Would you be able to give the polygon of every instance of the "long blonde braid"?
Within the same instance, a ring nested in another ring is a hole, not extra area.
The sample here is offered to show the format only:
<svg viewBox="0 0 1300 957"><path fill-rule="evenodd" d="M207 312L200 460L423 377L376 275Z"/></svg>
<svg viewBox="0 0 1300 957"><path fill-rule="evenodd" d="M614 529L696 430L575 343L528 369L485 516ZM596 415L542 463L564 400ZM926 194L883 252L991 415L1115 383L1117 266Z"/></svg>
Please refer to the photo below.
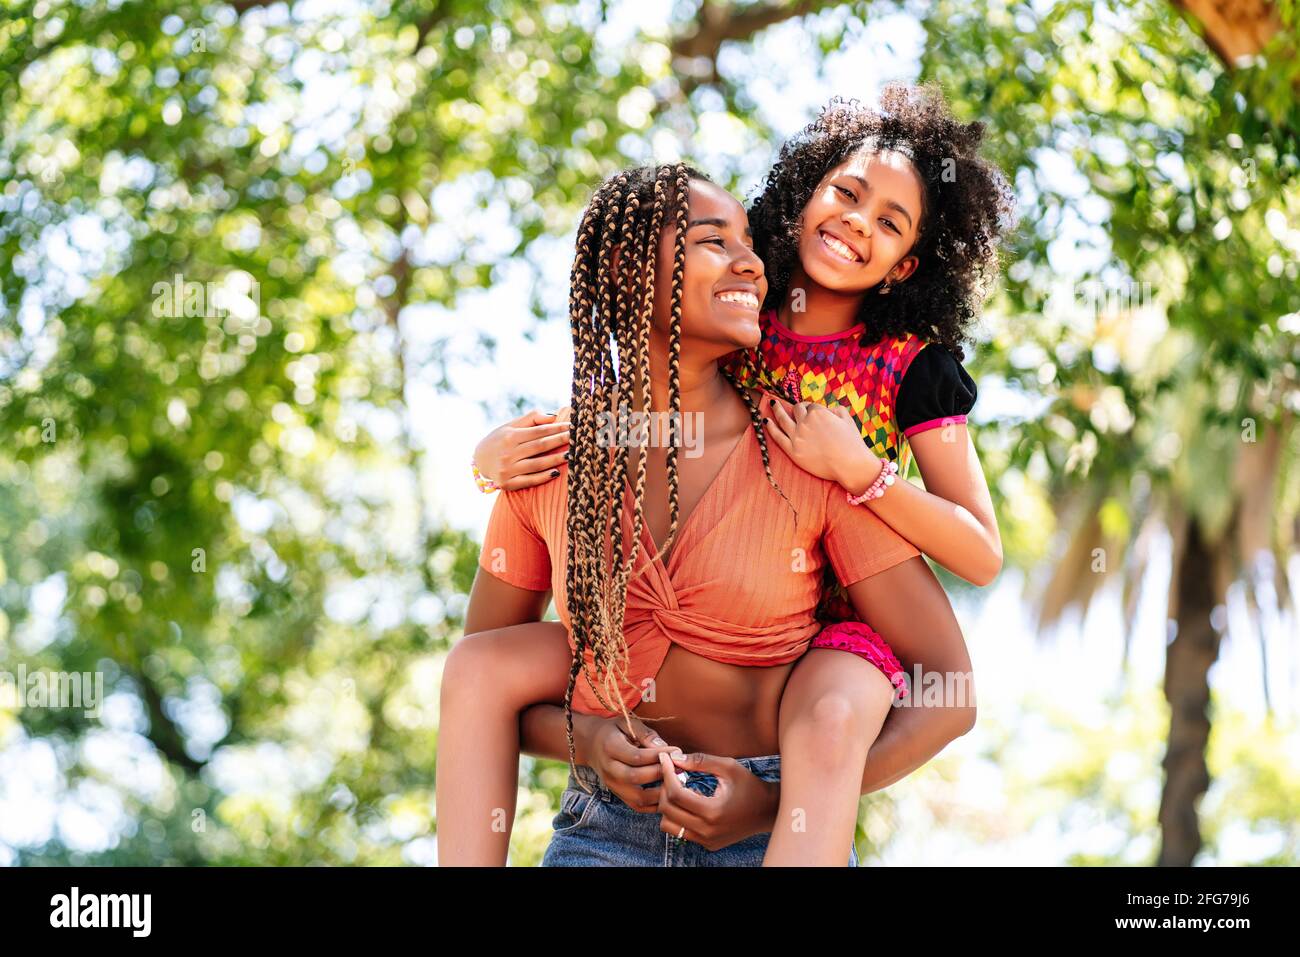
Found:
<svg viewBox="0 0 1300 957"><path fill-rule="evenodd" d="M630 735L634 726L620 689L627 687L627 649L623 626L628 581L641 550L647 461L645 451L638 447L631 554L624 558L625 500L628 472L628 449L618 442L612 456L599 439L599 413L618 415L630 400L634 383L639 375L643 409L650 410L651 394L648 341L653 321L654 280L659 234L669 213L675 216L668 369L670 417L676 437L681 423L680 357L685 245L690 180L708 178L684 163L669 166L636 168L617 174L596 190L580 224L571 276L570 315L574 343L573 408L568 480L566 587L574 652L564 703L570 766L577 781L572 705L578 674L584 673L597 700L608 711L622 713ZM666 455L670 519L669 533L658 554L643 565L638 574L668 551L675 539L679 522L678 466L675 440ZM758 438L768 482L790 503L771 473L768 449L759 411L748 391L723 370L746 404ZM611 337L618 352L618 370L614 370ZM620 250L616 269L613 255L616 242ZM602 691L618 704L611 708Z"/></svg>

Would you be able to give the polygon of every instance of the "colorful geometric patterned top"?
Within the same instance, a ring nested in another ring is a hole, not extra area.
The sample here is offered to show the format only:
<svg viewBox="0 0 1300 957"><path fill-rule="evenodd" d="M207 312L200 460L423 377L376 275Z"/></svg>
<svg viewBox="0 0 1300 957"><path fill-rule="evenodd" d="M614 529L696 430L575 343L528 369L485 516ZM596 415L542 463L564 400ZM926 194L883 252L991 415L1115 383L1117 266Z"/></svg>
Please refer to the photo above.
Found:
<svg viewBox="0 0 1300 957"><path fill-rule="evenodd" d="M794 333L779 322L775 310L766 310L760 316L762 338L756 349L738 351L721 359L719 365L736 376L741 385L754 388L761 387L782 392L780 386L792 370L798 377L800 399L828 405L846 405L858 425L864 441L876 456L897 462L900 476L906 476L912 455L895 417L896 401L903 378L914 359L928 344L912 334L904 338L886 338L866 348L859 344L865 323L829 335L807 336Z"/></svg>

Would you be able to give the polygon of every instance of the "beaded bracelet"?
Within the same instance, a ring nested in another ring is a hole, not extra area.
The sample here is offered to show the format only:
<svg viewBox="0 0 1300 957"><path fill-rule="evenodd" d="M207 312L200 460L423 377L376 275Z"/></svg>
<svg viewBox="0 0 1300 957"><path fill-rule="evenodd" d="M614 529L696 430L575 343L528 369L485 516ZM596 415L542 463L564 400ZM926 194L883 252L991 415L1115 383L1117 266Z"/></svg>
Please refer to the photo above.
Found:
<svg viewBox="0 0 1300 957"><path fill-rule="evenodd" d="M495 481L485 477L479 470L476 463L471 462L471 466L475 481L480 491L484 493L488 493L496 491L502 488Z"/></svg>
<svg viewBox="0 0 1300 957"><path fill-rule="evenodd" d="M868 500L879 498L883 495L886 488L894 484L898 468L897 463L891 460L882 461L882 467L873 483L862 493L856 497L846 490L846 499L850 505L858 505Z"/></svg>

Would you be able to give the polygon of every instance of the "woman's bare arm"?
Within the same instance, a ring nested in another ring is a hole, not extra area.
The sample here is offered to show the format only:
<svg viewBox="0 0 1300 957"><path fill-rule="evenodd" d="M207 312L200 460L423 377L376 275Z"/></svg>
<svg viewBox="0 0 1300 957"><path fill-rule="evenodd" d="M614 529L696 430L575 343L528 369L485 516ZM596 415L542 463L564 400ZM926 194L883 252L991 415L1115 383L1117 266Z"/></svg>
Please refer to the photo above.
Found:
<svg viewBox="0 0 1300 957"><path fill-rule="evenodd" d="M918 556L846 588L860 618L880 633L913 679L915 666L922 666L921 682L914 681L907 697L892 709L866 760L861 793L870 793L902 779L938 754L948 743L973 728L976 716L973 676L968 649L947 595L924 559ZM941 703L922 703L937 696ZM931 688L943 688L941 697Z"/></svg>
<svg viewBox="0 0 1300 957"><path fill-rule="evenodd" d="M551 590L539 592L519 588L500 580L480 567L473 583L465 618L464 633L468 634L530 622L541 621L551 599ZM568 763L569 755L563 708L549 704L538 704L525 709L520 718L520 745L523 753ZM585 748L586 736L582 733L591 726L591 716L574 712L574 732L578 763L584 763L587 757Z"/></svg>
<svg viewBox="0 0 1300 957"><path fill-rule="evenodd" d="M480 566L473 582L466 611L463 630L465 635L531 622L541 621L550 601L551 590L537 591L520 588L497 578Z"/></svg>
<svg viewBox="0 0 1300 957"><path fill-rule="evenodd" d="M569 756L563 707L552 704L536 704L525 709L521 716L520 725L521 750L530 755L568 763ZM595 716L573 711L575 762L580 765L591 763L587 749L587 732L594 730L595 723L604 720Z"/></svg>

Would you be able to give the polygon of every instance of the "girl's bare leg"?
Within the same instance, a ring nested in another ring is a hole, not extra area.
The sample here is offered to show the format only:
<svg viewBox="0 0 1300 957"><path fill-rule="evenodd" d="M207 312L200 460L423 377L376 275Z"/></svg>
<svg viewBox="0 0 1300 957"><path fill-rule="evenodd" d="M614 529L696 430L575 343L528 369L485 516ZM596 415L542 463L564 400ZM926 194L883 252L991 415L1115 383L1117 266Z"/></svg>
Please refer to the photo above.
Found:
<svg viewBox="0 0 1300 957"><path fill-rule="evenodd" d="M439 866L505 866L516 807L520 753L519 714L534 703L563 703L572 656L566 630L559 622L535 622L467 635L454 645L445 662L441 688L435 791Z"/></svg>
<svg viewBox="0 0 1300 957"><path fill-rule="evenodd" d="M764 859L763 866L845 866L853 840L867 755L888 716L895 688L877 667L854 653L831 648L814 648L805 653L795 666L783 692L779 714L779 743L781 758L779 811Z"/></svg>

